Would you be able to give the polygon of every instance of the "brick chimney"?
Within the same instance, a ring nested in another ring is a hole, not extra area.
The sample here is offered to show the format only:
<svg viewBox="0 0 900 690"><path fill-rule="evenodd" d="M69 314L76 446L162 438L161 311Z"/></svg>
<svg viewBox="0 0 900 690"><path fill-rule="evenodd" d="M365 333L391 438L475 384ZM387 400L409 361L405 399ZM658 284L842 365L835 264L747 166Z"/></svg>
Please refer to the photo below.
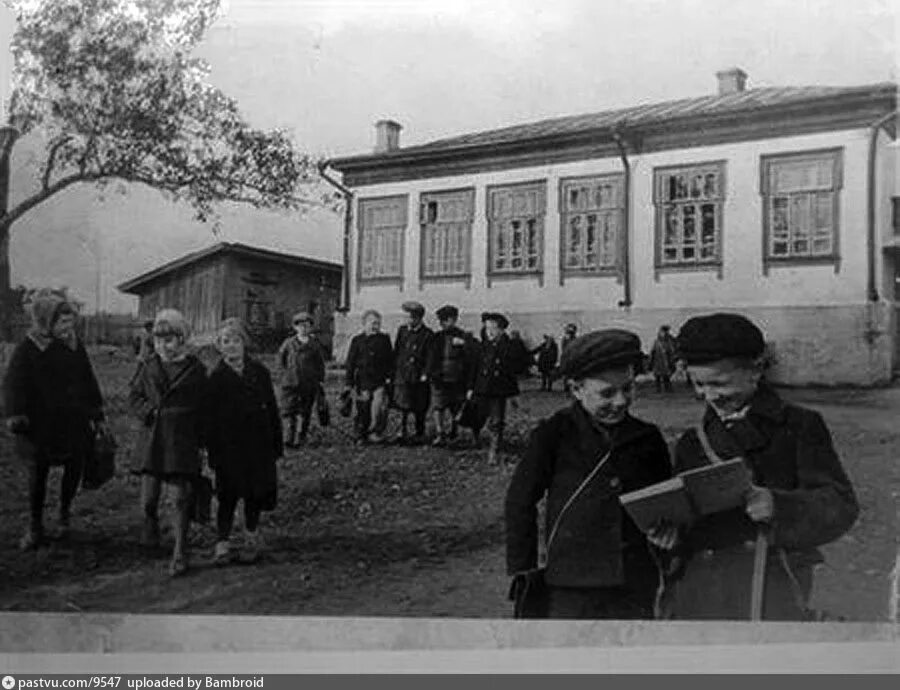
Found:
<svg viewBox="0 0 900 690"><path fill-rule="evenodd" d="M747 78L747 74L737 67L722 71L717 72L716 75L718 82L718 95L723 96L744 91Z"/></svg>
<svg viewBox="0 0 900 690"><path fill-rule="evenodd" d="M398 122L391 120L383 119L375 123L376 133L376 142L374 152L378 154L393 151L399 149L399 139L402 126Z"/></svg>

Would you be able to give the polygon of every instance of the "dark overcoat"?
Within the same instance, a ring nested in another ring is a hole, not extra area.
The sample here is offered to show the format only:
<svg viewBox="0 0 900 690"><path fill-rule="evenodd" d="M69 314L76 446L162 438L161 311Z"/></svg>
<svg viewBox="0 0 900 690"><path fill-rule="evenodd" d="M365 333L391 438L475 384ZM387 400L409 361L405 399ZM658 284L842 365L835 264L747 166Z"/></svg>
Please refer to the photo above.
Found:
<svg viewBox="0 0 900 690"><path fill-rule="evenodd" d="M325 364L324 351L320 342L314 336L310 336L306 343L301 343L295 335L284 341L278 350L277 357L279 373L279 383L282 388L297 388L303 390L317 391L319 384L325 381Z"/></svg>
<svg viewBox="0 0 900 690"><path fill-rule="evenodd" d="M669 336L661 338L659 336L655 341L652 347L649 359L649 367L653 374L657 376L669 376L675 371L676 365L676 346L674 337Z"/></svg>
<svg viewBox="0 0 900 690"><path fill-rule="evenodd" d="M384 386L386 382L393 375L394 358L393 351L389 336L381 332L369 335L365 333L358 334L352 338L345 363L347 387L367 391L371 391Z"/></svg>
<svg viewBox="0 0 900 690"><path fill-rule="evenodd" d="M469 387L477 397L494 398L506 398L515 396L519 394L519 388L517 378L517 366L514 349L510 339L505 333L501 333L495 341L485 340L477 344L476 365L473 369Z"/></svg>
<svg viewBox="0 0 900 690"><path fill-rule="evenodd" d="M22 460L30 460L40 457L52 464L60 463L71 457L82 457L89 447L91 437L90 422L103 418L103 400L95 374L83 345L79 341L74 349L58 339L36 340L29 336L16 346L10 359L4 381L5 413L7 417L27 417L28 423L16 445Z"/></svg>
<svg viewBox="0 0 900 690"><path fill-rule="evenodd" d="M505 500L507 559L508 574L512 575L536 567L538 559L537 503L547 495L545 539L565 504L607 451L612 450L611 457L564 514L547 558L546 580L550 586L572 588L626 587L641 596L650 616L659 581L659 571L647 540L621 506L619 495L670 478L672 473L667 444L656 426L628 416L619 424L604 427L593 421L578 401L538 424L532 433L526 453L515 469Z"/></svg>
<svg viewBox="0 0 900 690"><path fill-rule="evenodd" d="M429 349L426 369L430 379L434 384L445 387L456 387L465 388L471 378L476 344L473 338L463 330L455 326L448 329L439 331L433 335Z"/></svg>
<svg viewBox="0 0 900 690"><path fill-rule="evenodd" d="M428 351L431 339L434 334L432 330L421 324L415 331L404 324L398 329L394 349L395 361L394 384L399 386L419 384L421 376L427 373L427 365Z"/></svg>
<svg viewBox="0 0 900 690"><path fill-rule="evenodd" d="M743 455L752 470L754 484L771 489L774 500L774 520L772 524L763 617L769 620L801 619L803 606L811 588L813 566L824 560L817 547L835 540L849 530L860 512L855 493L836 453L828 429L819 413L783 401L770 387L762 385L752 400L746 418L726 423L709 407L701 420L714 452L725 459ZM749 617L754 545L758 527L741 508L701 518L685 535L683 555L688 562L672 593L672 616L687 619L745 619ZM694 430L687 431L676 445L675 470L680 471L710 464Z"/></svg>
<svg viewBox="0 0 900 690"><path fill-rule="evenodd" d="M557 344L553 339L542 343L535 351L537 355L537 366L539 371L544 374L549 374L554 370L558 362L559 352Z"/></svg>
<svg viewBox="0 0 900 690"><path fill-rule="evenodd" d="M262 510L274 510L277 499L277 483L276 460L283 455L282 426L271 377L266 367L250 357L244 360L243 372L240 374L222 360L209 375L208 393L210 401L208 419L207 444L210 468L216 472L216 489L218 494L253 500Z"/></svg>
<svg viewBox="0 0 900 690"><path fill-rule="evenodd" d="M170 379L158 354L154 354L140 364L130 384L129 402L132 413L139 423L135 452L135 471L163 478L175 476L197 476L200 472L201 464L198 450L206 444L205 433L208 422L208 390L206 370L199 360L191 354L178 363Z"/></svg>

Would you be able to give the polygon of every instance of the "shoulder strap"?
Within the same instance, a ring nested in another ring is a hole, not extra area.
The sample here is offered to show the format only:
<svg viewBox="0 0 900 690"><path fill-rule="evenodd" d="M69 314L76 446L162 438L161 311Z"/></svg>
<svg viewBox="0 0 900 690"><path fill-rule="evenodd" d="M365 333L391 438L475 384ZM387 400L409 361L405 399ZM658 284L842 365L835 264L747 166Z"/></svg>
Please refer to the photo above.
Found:
<svg viewBox="0 0 900 690"><path fill-rule="evenodd" d="M563 516L577 498L610 458L612 453L611 447L602 457L594 468L575 490L564 505L557 516L552 527L547 540L546 551L548 555L551 547L556 535Z"/></svg>
<svg viewBox="0 0 900 690"><path fill-rule="evenodd" d="M712 447L701 421L695 428L695 432L705 454L712 464L719 464L725 461L716 453Z"/></svg>

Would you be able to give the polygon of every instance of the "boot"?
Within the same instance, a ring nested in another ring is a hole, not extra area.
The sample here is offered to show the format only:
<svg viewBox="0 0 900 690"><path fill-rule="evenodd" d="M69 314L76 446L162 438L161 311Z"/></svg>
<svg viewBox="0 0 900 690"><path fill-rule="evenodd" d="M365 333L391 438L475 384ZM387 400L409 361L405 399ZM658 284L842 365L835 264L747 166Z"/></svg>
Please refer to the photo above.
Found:
<svg viewBox="0 0 900 690"><path fill-rule="evenodd" d="M240 555L240 562L247 564L251 564L255 563L260 559L264 546L263 541L258 530L250 531L245 530L244 545Z"/></svg>
<svg viewBox="0 0 900 690"><path fill-rule="evenodd" d="M305 417L301 417L301 422L299 435L297 439L297 446L300 446L306 443L310 426L311 420L311 416L307 416Z"/></svg>
<svg viewBox="0 0 900 690"><path fill-rule="evenodd" d="M220 540L216 543L214 551L214 558L213 558L215 565L226 565L231 563L234 559L234 554L232 548L231 540L226 539L224 540Z"/></svg>

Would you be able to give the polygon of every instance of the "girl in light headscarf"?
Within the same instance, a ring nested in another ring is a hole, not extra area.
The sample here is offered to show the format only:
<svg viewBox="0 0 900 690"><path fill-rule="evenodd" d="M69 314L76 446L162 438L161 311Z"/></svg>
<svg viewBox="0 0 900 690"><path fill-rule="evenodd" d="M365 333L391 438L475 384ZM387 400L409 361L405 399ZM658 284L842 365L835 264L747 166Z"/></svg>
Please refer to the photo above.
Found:
<svg viewBox="0 0 900 690"><path fill-rule="evenodd" d="M176 310L164 309L157 314L153 325L154 353L140 363L130 386L129 404L140 425L136 451L136 471L142 475L142 502L144 514L143 543L153 549L159 545L160 535L158 509L162 486L167 484L174 497L173 525L175 541L170 568L171 576L181 575L188 570L188 535L191 493L201 473L201 449L206 445L205 436L208 404L206 371L202 363L187 351L188 326L182 314Z"/></svg>
<svg viewBox="0 0 900 690"><path fill-rule="evenodd" d="M231 318L223 322L218 334L218 345L223 357L210 375L209 386L211 403L208 434L209 464L216 474L218 540L215 547L214 560L216 564L225 565L237 559L247 562L257 561L262 547L258 526L261 512L274 510L277 498L276 460L283 455L282 425L271 376L264 365L247 355L248 333L239 319ZM235 510L239 500L243 500L244 528L244 547L241 552L234 551L231 538Z"/></svg>
<svg viewBox="0 0 900 690"><path fill-rule="evenodd" d="M43 510L50 466L59 465L64 467L60 496L59 516L60 536L68 534L72 502L80 481L85 458L90 449L95 427L103 422L103 402L97 380L86 352L75 332L76 311L63 296L45 289L34 295L29 304L33 325L28 335L14 350L3 383L8 430L15 435L17 455L27 464L29 477L30 523L19 544L22 551L37 548L44 540Z"/></svg>

